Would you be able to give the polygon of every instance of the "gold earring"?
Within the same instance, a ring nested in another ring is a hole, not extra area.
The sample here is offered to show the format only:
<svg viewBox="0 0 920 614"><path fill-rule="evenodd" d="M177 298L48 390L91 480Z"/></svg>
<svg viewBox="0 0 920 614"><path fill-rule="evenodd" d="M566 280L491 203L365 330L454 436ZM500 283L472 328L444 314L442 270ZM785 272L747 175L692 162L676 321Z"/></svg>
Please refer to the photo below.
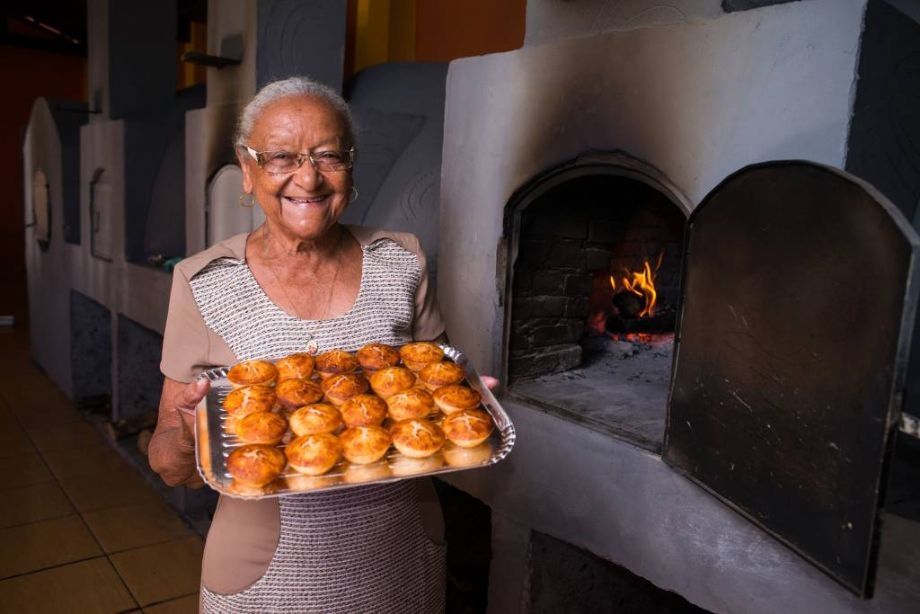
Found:
<svg viewBox="0 0 920 614"><path fill-rule="evenodd" d="M250 208L254 207L256 203L255 198L251 195L253 194L245 193L239 197L239 205L245 208Z"/></svg>

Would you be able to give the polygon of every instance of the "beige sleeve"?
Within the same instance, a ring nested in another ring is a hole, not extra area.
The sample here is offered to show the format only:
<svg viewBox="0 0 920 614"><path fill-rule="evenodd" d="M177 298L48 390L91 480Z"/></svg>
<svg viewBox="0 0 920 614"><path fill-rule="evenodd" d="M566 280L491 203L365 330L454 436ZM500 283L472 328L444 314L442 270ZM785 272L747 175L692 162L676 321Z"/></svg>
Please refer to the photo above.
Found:
<svg viewBox="0 0 920 614"><path fill-rule="evenodd" d="M213 365L209 364L209 353L210 335L196 304L188 279L180 268L176 268L174 272L163 342L163 346L160 367L162 373L169 378L182 382L191 382L200 371Z"/></svg>

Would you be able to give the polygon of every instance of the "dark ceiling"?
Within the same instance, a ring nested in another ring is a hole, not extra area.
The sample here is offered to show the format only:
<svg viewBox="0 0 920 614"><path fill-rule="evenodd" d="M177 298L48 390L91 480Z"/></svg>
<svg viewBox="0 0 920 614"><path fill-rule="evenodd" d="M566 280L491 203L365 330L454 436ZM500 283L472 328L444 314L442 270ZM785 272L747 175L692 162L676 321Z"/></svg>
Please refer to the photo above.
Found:
<svg viewBox="0 0 920 614"><path fill-rule="evenodd" d="M47 51L80 55L86 55L87 21L87 0L5 0L3 8L4 19L0 27L0 44L41 49ZM177 40L188 40L189 22L203 22L207 21L207 0L176 0L178 27Z"/></svg>

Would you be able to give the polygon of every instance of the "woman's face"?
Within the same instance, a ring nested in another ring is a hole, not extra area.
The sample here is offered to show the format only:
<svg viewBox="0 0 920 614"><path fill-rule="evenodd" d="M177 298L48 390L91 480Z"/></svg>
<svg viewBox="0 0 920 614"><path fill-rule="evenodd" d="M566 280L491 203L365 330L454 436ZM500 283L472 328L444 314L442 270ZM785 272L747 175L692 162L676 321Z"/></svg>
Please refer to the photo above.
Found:
<svg viewBox="0 0 920 614"><path fill-rule="evenodd" d="M256 160L245 151L238 151L243 175L243 190L251 193L264 211L269 230L281 233L290 239L309 240L319 239L333 226L347 205L352 185L351 170L319 172L307 158L300 167L290 174L273 174L260 167ZM347 140L345 123L336 111L318 97L290 96L275 101L266 107L257 118L246 145L258 152L284 151L298 153L309 153L315 157L322 152L341 151L353 146Z"/></svg>

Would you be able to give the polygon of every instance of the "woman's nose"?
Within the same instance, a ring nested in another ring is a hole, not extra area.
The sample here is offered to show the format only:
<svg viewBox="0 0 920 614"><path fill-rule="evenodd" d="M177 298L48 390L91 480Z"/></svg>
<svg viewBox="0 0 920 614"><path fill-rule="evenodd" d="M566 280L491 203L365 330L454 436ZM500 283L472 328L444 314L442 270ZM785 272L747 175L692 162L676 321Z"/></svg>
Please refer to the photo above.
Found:
<svg viewBox="0 0 920 614"><path fill-rule="evenodd" d="M306 185L320 185L324 178L321 172L315 168L311 160L308 157L300 167L294 174L296 180L300 183Z"/></svg>

